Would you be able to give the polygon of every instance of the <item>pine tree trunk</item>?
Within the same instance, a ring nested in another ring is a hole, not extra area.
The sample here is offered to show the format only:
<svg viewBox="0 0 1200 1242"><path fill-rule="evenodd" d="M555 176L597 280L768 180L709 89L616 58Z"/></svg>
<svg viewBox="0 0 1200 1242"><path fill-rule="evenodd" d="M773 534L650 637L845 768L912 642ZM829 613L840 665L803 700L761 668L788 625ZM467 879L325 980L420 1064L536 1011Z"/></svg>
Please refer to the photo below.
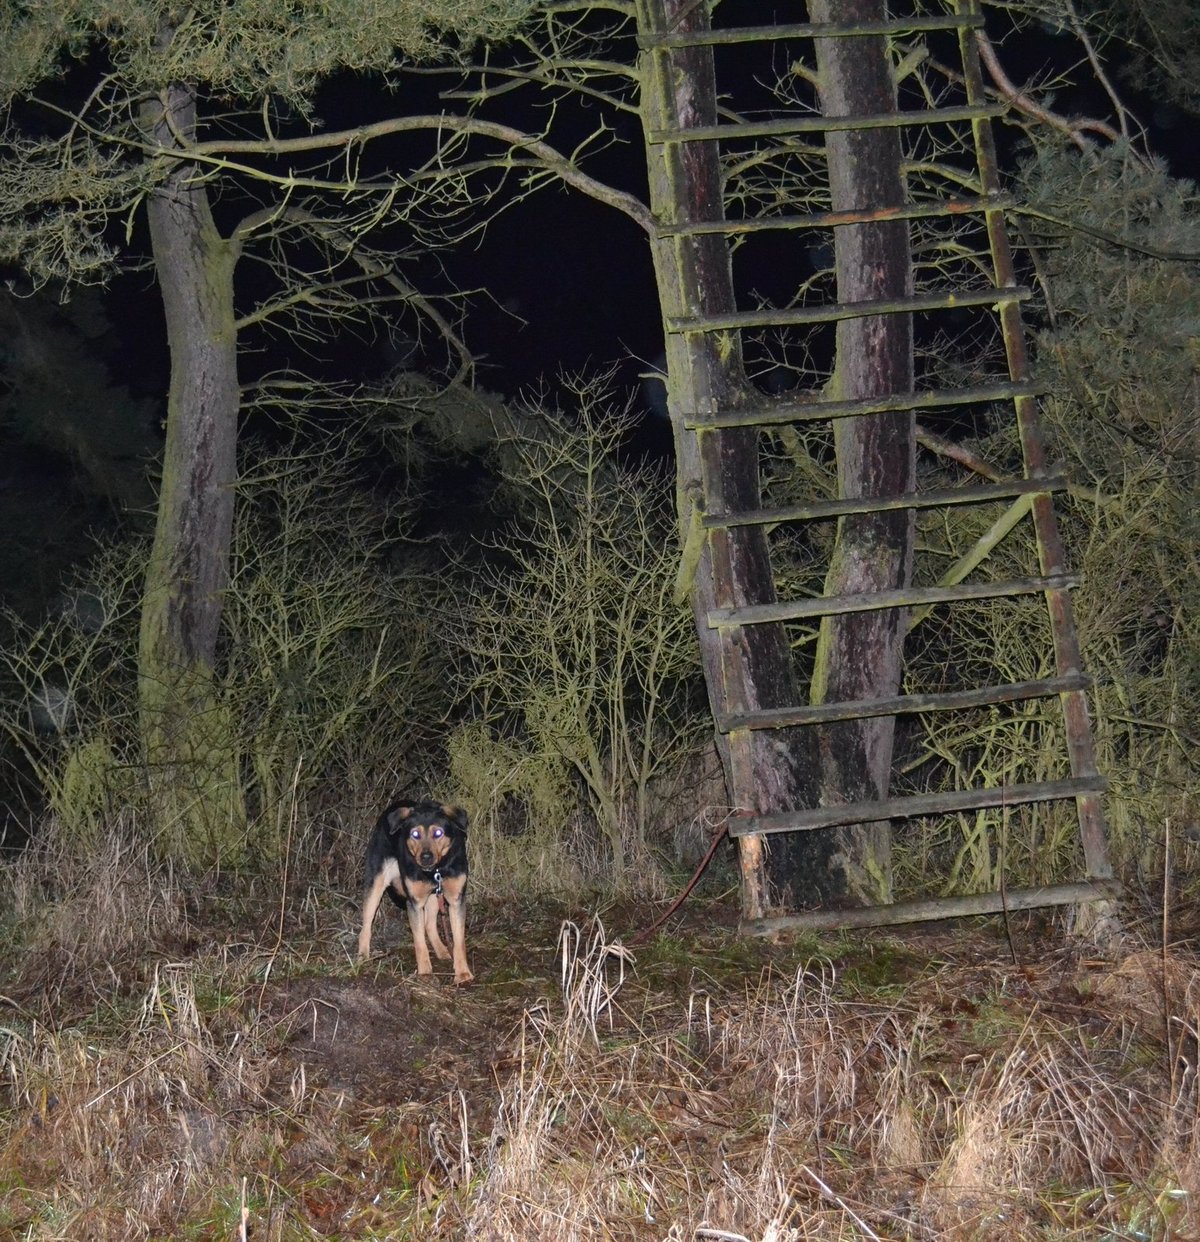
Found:
<svg viewBox="0 0 1200 1242"><path fill-rule="evenodd" d="M847 614L825 619L820 630L811 696L813 703L886 697L898 693L908 610L894 609ZM801 835L794 860L824 904L870 904L891 899L891 824L882 821ZM836 420L834 436L840 497L887 497L913 490L915 475L915 416L909 411ZM838 323L831 400L853 400L913 390L913 349L911 315L886 315L843 320ZM825 583L826 596L888 589L908 584L911 579L914 527L911 510L842 518ZM888 795L896 718L880 717L819 728L819 805L880 799ZM827 132L826 148L833 211L901 206L905 200L899 129L885 128ZM833 230L838 301L842 303L895 299L913 292L907 221L862 223ZM822 111L827 117L885 113L896 110L895 90L885 38L856 36L815 40ZM846 23L880 21L888 15L885 0L810 0L810 20Z"/></svg>
<svg viewBox="0 0 1200 1242"><path fill-rule="evenodd" d="M148 200L147 209L155 268L164 303L171 364L165 447L153 548L146 571L139 654L139 703L146 759L162 839L171 854L205 863L230 855L242 838L243 816L227 717L213 685L214 662L229 564L233 515L239 399L233 299L234 247L217 232L206 193L194 166L179 164ZM142 131L166 148L195 130L195 100L189 88L174 84L142 108Z"/></svg>
<svg viewBox="0 0 1200 1242"><path fill-rule="evenodd" d="M716 509L743 510L759 507L758 438L752 430L689 431L682 423L689 412L734 408L756 399L742 372L739 348L728 334L667 335L668 399L675 439L680 529L686 547L705 479L709 501ZM715 710L729 693L747 710L800 703L788 638L780 625L747 626L728 651L706 621L721 588L730 603L768 603L776 598L768 548L762 527L745 525L707 539L694 570L692 598L710 701ZM890 776L894 720L875 720L823 729L758 731L749 740L749 762L733 773L739 757L719 738L728 781L743 809L764 813L883 796ZM823 904L859 904L887 897L890 891L890 829L884 824L741 840L744 915L758 918L768 906L794 909ZM906 617L896 610L834 619L823 626L812 700L885 696L897 687ZM840 489L845 496L889 495L908 490L913 480L915 441L913 417L901 414L843 420L835 435ZM736 308L728 252L719 232L689 237L657 237L652 244L663 316L720 314ZM913 381L911 324L907 315L844 321L837 330L836 397L850 398L910 390ZM843 520L825 588L828 594L896 586L909 578L913 527L908 514ZM671 223L722 218L722 184L715 142L689 142L648 149L651 206L657 219ZM830 135L827 146L834 208L887 206L904 201L897 131L884 129ZM902 222L839 228L834 236L840 301L904 294L912 287L907 226ZM699 45L672 50L668 75L653 74L649 55L643 58L642 119L648 130L710 126L717 121L712 49ZM885 41L859 37L852 40L818 40L824 110L831 115L884 112L896 107ZM639 24L643 32L700 30L707 24L707 8L684 0L639 0ZM883 16L883 0L857 0L848 7L827 2L810 10L814 21Z"/></svg>
<svg viewBox="0 0 1200 1242"><path fill-rule="evenodd" d="M698 517L703 478L712 507L732 511L760 507L758 436L754 429L691 431L683 425L689 412L737 408L756 399L745 377L736 338L716 333L666 334L668 405L675 434L677 504L683 543ZM717 604L719 590L737 603L763 603L775 600L774 580L765 531L756 525L723 530L706 541L692 572L691 598L710 703L715 714L728 694L750 709L795 704L799 695L787 633L780 624L744 627L736 642L737 659L726 659L717 631L708 627L707 615ZM661 237L651 242L663 317L723 313L736 309L729 255L723 236L707 233L689 237ZM650 201L655 217L673 223L718 219L723 215L721 174L715 142L687 142L648 150ZM717 118L712 49L698 46L672 51L669 81L656 80L647 57L643 61L642 113L647 130L713 125ZM796 806L802 773L812 767L804 737L796 730L754 733L749 740L749 760L736 783L742 787L741 809L766 813ZM685 0L645 0L638 6L641 29L686 32L704 27L707 9ZM758 917L782 898L771 890L758 858L743 867L743 908L749 917ZM734 788L728 743L717 735L729 785ZM743 853L759 843L743 842Z"/></svg>

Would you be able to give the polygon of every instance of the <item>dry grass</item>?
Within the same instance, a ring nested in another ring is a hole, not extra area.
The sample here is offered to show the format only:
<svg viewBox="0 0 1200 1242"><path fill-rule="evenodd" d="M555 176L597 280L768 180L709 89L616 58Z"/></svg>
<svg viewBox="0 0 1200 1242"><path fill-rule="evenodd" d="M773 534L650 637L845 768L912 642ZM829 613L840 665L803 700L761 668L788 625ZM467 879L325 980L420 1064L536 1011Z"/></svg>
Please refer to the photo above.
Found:
<svg viewBox="0 0 1200 1242"><path fill-rule="evenodd" d="M159 950L188 934L187 890L171 865L156 862L149 845L134 831L128 817L118 817L87 849L80 849L77 838L56 819L48 819L37 839L24 850L19 861L0 870L0 910L10 928L23 976L35 976L50 997L71 979L102 970L114 984L119 963L136 959L151 946Z"/></svg>
<svg viewBox="0 0 1200 1242"><path fill-rule="evenodd" d="M880 1001L841 984L828 961L802 965L789 978L768 970L739 998L695 995L673 1018L659 1010L604 1037L597 1023L616 1003L608 988L583 990L601 1002L592 1008L571 994L557 1024L531 1012L522 1031L518 1069L503 1089L483 1177L466 1220L467 1236L487 1239L637 1237L798 1240L810 1238L1166 1236L1172 1220L1191 1216L1196 1128L1193 1102L1164 1079L1140 998L1110 1014L1099 1003L1082 1028L1023 1003L985 1015L969 1001L970 1023L953 1015L957 977L935 978L902 1000ZM617 950L597 931L571 970L576 976L611 979ZM1158 960L1142 955L1100 975L1153 986ZM1191 1029L1196 971L1174 963L1189 979L1175 1023Z"/></svg>
<svg viewBox="0 0 1200 1242"><path fill-rule="evenodd" d="M350 964L355 911L305 882L265 903L262 883L252 887L255 912L234 900L244 885L181 879L114 834L72 879L49 845L0 873L6 937L0 950L0 1236L28 1239L238 1238L244 1226L255 1239L440 1237L545 1242L600 1238L769 1242L858 1238L1189 1238L1200 1228L1200 1130L1195 1069L1200 1018L1200 969L1189 950L1136 950L1115 963L1074 959L1056 928L1033 928L1010 947L982 926L777 946L734 941L720 905L697 911L696 926L631 954L599 920L479 902L471 929L477 988L414 981L401 917L381 923L382 956L360 970Z"/></svg>

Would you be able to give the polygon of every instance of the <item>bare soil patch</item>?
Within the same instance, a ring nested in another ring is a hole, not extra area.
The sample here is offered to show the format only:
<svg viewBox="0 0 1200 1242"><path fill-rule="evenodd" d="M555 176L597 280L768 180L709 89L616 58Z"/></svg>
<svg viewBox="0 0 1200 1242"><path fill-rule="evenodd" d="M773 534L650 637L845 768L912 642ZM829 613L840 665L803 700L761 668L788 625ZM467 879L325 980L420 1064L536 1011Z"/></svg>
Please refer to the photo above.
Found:
<svg viewBox="0 0 1200 1242"><path fill-rule="evenodd" d="M331 978L314 975L287 980L264 992L264 1017L274 1026L272 1050L283 1062L305 1065L311 1087L340 1092L367 1105L440 1102L455 1088L475 1093L495 1087L494 1067L506 1036L518 1022L521 1004L502 1001L498 1006L469 996L467 990L433 979L383 977Z"/></svg>

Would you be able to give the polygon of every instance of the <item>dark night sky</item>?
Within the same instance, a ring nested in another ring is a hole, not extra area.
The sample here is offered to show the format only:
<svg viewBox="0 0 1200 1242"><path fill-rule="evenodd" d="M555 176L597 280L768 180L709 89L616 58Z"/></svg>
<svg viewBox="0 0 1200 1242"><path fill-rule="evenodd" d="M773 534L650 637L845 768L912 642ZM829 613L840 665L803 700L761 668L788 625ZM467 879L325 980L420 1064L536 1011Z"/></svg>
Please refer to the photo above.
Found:
<svg viewBox="0 0 1200 1242"><path fill-rule="evenodd" d="M493 222L479 245L440 258L458 288L486 288L488 296L475 298L464 333L480 359L479 381L506 396L560 370L621 363L620 379L635 388L637 372L658 355L662 340L648 245L637 227L620 213L559 185L543 189ZM142 392L164 392L166 379L165 339L157 293L148 272L116 280L112 302L123 330L123 355L115 364L125 380ZM1185 117L1169 105L1125 91L1138 119L1153 126L1153 146L1179 176L1195 176L1200 169L1200 155ZM381 114L396 110L397 97L380 95L372 99L360 80L324 91L316 107L330 129L357 122L365 111ZM623 120L620 141L588 168L599 176L644 196L644 156L636 126ZM1035 80L1074 65L1078 50L1071 39L1046 36L1025 42L1008 68L1016 81ZM1111 105L1098 83L1086 82L1067 99L1059 92L1055 105L1074 114L1106 116ZM436 92L443 82L419 79L405 85L404 107L411 111L437 110ZM554 140L564 150L594 121L595 113L560 128ZM999 126L1002 147L1015 132ZM728 89L731 74L726 72L721 84ZM527 114L514 121L537 123Z"/></svg>
<svg viewBox="0 0 1200 1242"><path fill-rule="evenodd" d="M618 381L637 395L639 375L659 356L662 340L648 245L637 227L619 212L559 186L550 186L494 220L479 245L439 258L457 287L486 289L488 297L476 297L464 328L465 338L480 360L478 379L484 387L509 397L560 371L619 364ZM165 400L168 368L161 307L150 271L141 271L115 279L109 301L118 343L109 363L115 380L129 385L136 394ZM376 95L359 79L328 87L316 107L331 129L361 120L364 112L434 111L441 80L427 79L406 83L402 97ZM1178 175L1196 175L1198 159L1191 128L1171 106L1131 95L1135 113L1154 126L1154 143ZM644 155L635 123L623 119L618 144L601 154L594 166L596 174L640 195L645 189ZM1043 35L1009 65L1015 81L1035 80L1043 66L1067 68L1078 54L1071 40ZM388 369L388 351L346 340L337 351L354 378L370 378ZM1068 100L1059 94L1055 106L1080 114L1107 115L1110 103L1098 85L1089 83ZM669 435L661 420L644 419L641 447L657 455L667 450ZM595 112L567 120L567 133L554 139L565 150L595 122ZM731 77L751 77L749 67L735 67L721 82L729 90ZM1012 129L999 128L1001 144L1011 143ZM533 123L534 115L516 115L516 123Z"/></svg>

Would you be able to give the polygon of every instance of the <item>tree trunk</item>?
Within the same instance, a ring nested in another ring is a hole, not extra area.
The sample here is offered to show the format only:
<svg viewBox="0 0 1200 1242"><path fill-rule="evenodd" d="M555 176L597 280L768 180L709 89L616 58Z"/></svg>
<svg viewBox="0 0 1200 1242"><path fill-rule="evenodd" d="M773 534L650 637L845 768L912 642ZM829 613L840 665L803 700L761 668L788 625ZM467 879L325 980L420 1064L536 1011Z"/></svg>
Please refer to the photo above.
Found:
<svg viewBox="0 0 1200 1242"><path fill-rule="evenodd" d="M825 618L821 627L810 697L814 703L894 696L900 684L907 611L894 608ZM824 904L870 904L891 899L891 825L886 821L801 834L794 859ZM840 497L886 497L912 490L915 478L915 415L910 411L836 420L834 435ZM852 400L913 390L913 346L910 314L844 319L837 324L835 368L829 396L835 400ZM825 584L826 596L881 590L908 584L911 578L914 530L912 510L841 518ZM818 728L818 805L874 800L886 797L891 775L895 717L880 717ZM887 127L826 133L826 148L833 211L899 207L905 200L899 129ZM895 299L912 293L911 256L906 220L849 225L833 230L839 303ZM898 106L885 38L856 36L815 40L822 111L827 116L888 113ZM885 0L809 0L810 19L816 22L866 23L887 18Z"/></svg>
<svg viewBox="0 0 1200 1242"><path fill-rule="evenodd" d="M691 411L733 409L755 399L742 371L736 336L714 333L666 334L669 403L677 458L677 501L685 547L703 495L715 511L759 508L758 434L752 429L691 432L682 424ZM776 594L764 529L748 526L716 533L706 541L695 570L691 593L711 706L725 702L750 710L800 703L787 633L778 625L747 626L725 645L706 620L715 603L771 603ZM894 720L880 720L812 730L755 731L736 748L719 738L730 789L744 809L762 813L883 796L889 781ZM890 831L886 824L815 832L741 838L744 915L757 919L768 906L793 909L814 904L860 904L890 893ZM896 610L839 617L823 625L812 698L817 701L888 694L898 686L905 617ZM651 242L664 317L725 313L736 308L728 251L721 233L658 238ZM842 495L890 495L910 488L914 471L915 437L912 415L898 414L845 420L835 434ZM874 316L838 324L835 396L849 398L909 390L912 385L912 330L908 316ZM871 590L908 581L913 523L904 513L844 519L825 586L827 594ZM668 224L723 217L722 183L715 142L689 142L647 149L654 217ZM891 205L903 201L899 140L895 129L830 134L827 146L834 209ZM906 223L840 227L834 236L840 301L904 294L912 287ZM713 125L717 119L712 49L701 45L671 50L669 74L654 74L649 54L643 58L643 119L648 131ZM896 107L885 41L883 39L818 40L824 109L834 115L888 111ZM639 24L644 32L703 30L708 10L687 0L639 0ZM883 0L856 0L837 20L883 16ZM811 9L812 20L832 20L828 1Z"/></svg>
<svg viewBox="0 0 1200 1242"><path fill-rule="evenodd" d="M724 333L666 334L668 404L674 433L677 499L681 536L686 547L704 496L715 511L759 508L758 432L754 429L691 431L683 423L692 411L738 408L755 398L743 373L739 344ZM752 709L796 704L799 694L787 634L781 625L746 626L733 640L722 640L706 619L717 603L761 603L775 600L774 578L764 528L749 525L718 532L706 541L693 570L691 596L710 704L715 714L725 702ZM724 313L736 309L729 254L721 234L701 234L689 237L659 237L651 242L663 317ZM752 733L736 756L723 736L717 738L731 792L740 794L740 809L766 813L796 806L801 773L811 768L803 735L795 730ZM651 207L656 219L673 224L723 217L722 181L716 144L705 140L647 149ZM654 74L649 55L642 61L642 115L647 130L692 128L716 123L716 92L711 48L698 46L672 50L669 75ZM644 31L686 32L706 27L706 7L687 0L639 0L639 26ZM769 905L791 905L788 893L771 892L758 855L743 865L743 908L749 917L760 917ZM763 850L761 840L743 840L742 852Z"/></svg>
<svg viewBox="0 0 1200 1242"><path fill-rule="evenodd" d="M212 217L207 194L194 166L179 164L149 198L147 206L154 264L164 303L171 364L165 447L154 541L146 573L139 651L139 703L146 758L162 839L171 853L194 862L211 862L235 852L243 837L243 812L227 717L213 684L215 652L228 576L233 515L239 397L233 295L234 246L220 237ZM195 127L195 97L187 86L173 85L142 107L142 131L163 148L177 145L177 136L191 136Z"/></svg>

